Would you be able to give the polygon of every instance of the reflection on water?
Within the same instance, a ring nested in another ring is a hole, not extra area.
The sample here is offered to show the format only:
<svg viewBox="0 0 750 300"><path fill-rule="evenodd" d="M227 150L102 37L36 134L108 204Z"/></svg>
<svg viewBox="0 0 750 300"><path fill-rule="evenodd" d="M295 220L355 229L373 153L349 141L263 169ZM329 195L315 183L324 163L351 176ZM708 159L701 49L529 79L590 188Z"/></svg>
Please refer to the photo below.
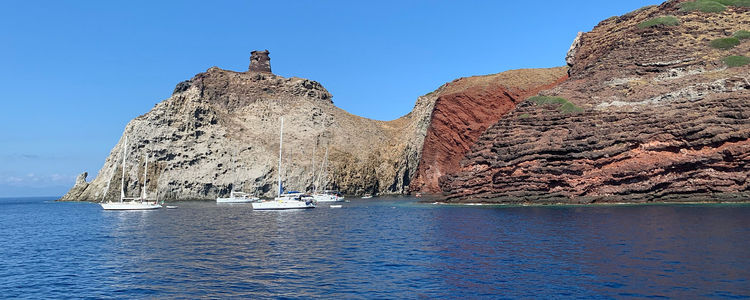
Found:
<svg viewBox="0 0 750 300"><path fill-rule="evenodd" d="M76 297L86 296L107 298L198 297L447 298L500 296L530 298L569 297L605 298L614 297L750 297L750 205L595 206L525 207L453 207L419 204L408 198L353 200L340 209L330 209L324 204L315 209L298 211L253 211L250 205L219 205L207 202L181 202L178 209L135 212L104 212L96 205L85 203L51 203L36 199L0 200L0 291L3 298Z"/></svg>

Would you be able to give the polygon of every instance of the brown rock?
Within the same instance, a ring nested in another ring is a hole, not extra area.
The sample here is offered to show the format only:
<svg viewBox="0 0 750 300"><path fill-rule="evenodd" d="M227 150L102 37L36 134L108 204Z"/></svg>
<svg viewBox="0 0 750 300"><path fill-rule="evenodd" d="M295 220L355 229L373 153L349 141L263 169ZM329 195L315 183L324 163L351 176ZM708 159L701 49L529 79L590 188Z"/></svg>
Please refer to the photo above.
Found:
<svg viewBox="0 0 750 300"><path fill-rule="evenodd" d="M437 98L431 121L425 138L417 173L410 187L412 192L440 193L438 181L439 177L458 171L460 161L483 132L508 112L515 108L517 103L544 89L548 89L565 80L567 68L553 68L551 69L536 69L514 70L492 75L470 77L454 80L434 92Z"/></svg>
<svg viewBox="0 0 750 300"><path fill-rule="evenodd" d="M376 193L391 194L404 192L416 170L423 139L435 99L431 97L420 97L411 113L392 121L377 121L352 115L333 105L331 94L317 82L300 78L287 78L263 72L235 72L213 67L189 80L178 84L172 96L158 104L149 112L132 120L126 127L120 142L113 148L96 178L89 184L78 184L61 199L75 201L100 201L106 192L106 200L119 197L123 141L128 136L128 160L125 166L125 192L127 196L140 195L143 184L144 158L149 157L147 190L150 196L162 199L214 199L229 192L233 186L246 192L268 197L273 196L278 189L276 181L280 172L287 189L312 191L312 162L314 148L316 167L319 171L325 148L330 148L328 176L321 179L321 184L348 194ZM277 167L279 119L282 115L285 119L283 166L280 171Z"/></svg>
<svg viewBox="0 0 750 300"><path fill-rule="evenodd" d="M720 59L726 56L750 51L750 43L743 43L730 51L710 48L709 41L740 29L750 22L750 7L730 7L722 13L683 12L678 9L680 1L671 1L658 6L644 8L622 16L603 21L590 32L583 34L571 60L570 79L543 94L562 97L584 110L580 114L554 104L542 105L526 102L486 131L461 163L461 172L440 178L441 187L449 202L491 202L576 203L607 202L748 200L750 167L750 66L727 68ZM680 19L680 25L637 28L640 22L663 15L673 15Z"/></svg>
<svg viewBox="0 0 750 300"><path fill-rule="evenodd" d="M89 184L86 180L88 174L89 173L85 172L80 174L76 177L76 181L74 185L71 189L65 196L60 199L62 201L74 201L79 198L84 191L85 191Z"/></svg>

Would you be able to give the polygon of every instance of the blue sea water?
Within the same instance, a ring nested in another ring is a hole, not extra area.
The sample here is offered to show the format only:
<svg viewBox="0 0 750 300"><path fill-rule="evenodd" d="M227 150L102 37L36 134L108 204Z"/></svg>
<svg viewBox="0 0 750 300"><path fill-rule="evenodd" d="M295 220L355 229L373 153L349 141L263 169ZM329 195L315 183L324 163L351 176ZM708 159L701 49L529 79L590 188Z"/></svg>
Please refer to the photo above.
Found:
<svg viewBox="0 0 750 300"><path fill-rule="evenodd" d="M59 203L50 198L0 199L0 298L325 298L329 299L386 298L679 298L750 298L750 205L652 205L618 206L464 207L421 204L410 198L353 199L336 210L322 203L317 209L298 211L253 211L249 205L219 205L209 202L182 202L177 209L129 212L102 211L98 205L89 203Z"/></svg>

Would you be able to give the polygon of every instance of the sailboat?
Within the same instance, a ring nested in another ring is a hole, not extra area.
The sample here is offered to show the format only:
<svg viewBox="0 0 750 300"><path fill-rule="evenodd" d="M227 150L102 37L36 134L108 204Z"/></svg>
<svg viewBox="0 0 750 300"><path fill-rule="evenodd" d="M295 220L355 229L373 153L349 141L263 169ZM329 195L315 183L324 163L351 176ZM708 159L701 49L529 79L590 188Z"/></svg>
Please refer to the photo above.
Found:
<svg viewBox="0 0 750 300"><path fill-rule="evenodd" d="M137 198L126 198L124 189L125 165L127 154L127 138L126 136L122 151L123 156L122 165L121 192L119 201L115 201L101 202L100 204L104 210L149 210L161 208L162 206L157 203L157 201L150 201L146 200L146 180L148 163L148 159L146 157L146 166L144 172L144 183L141 197Z"/></svg>
<svg viewBox="0 0 750 300"><path fill-rule="evenodd" d="M325 190L321 193L317 193L317 185L314 185L313 190L314 188L313 199L317 202L339 202L344 201L344 197L338 191L330 190ZM328 147L325 153L323 164L322 162L320 173L326 175L324 176L327 180L328 156ZM318 181L322 177L318 174Z"/></svg>
<svg viewBox="0 0 750 300"><path fill-rule="evenodd" d="M216 200L217 203L247 203L256 202L261 199L252 196L247 193L239 191L235 191L235 184L233 184L230 193L230 197L218 197ZM236 175L236 162L233 156L233 160L235 165L235 173ZM237 179L235 175L235 181L236 183Z"/></svg>
<svg viewBox="0 0 750 300"><path fill-rule="evenodd" d="M279 164L278 169L278 187L279 185L278 195L274 200L270 200L252 203L253 210L275 210L298 209L316 208L315 202L312 199L305 197L303 193L297 192L293 192L283 193L283 187L281 178L283 134L283 126L284 120L282 116L280 120L281 124L280 135Z"/></svg>

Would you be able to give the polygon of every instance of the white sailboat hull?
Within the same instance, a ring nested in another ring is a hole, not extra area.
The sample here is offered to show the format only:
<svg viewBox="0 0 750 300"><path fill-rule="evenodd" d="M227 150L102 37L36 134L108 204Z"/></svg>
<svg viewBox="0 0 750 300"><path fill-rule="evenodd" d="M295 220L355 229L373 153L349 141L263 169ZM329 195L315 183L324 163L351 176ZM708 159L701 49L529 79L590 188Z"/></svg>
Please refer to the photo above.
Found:
<svg viewBox="0 0 750 300"><path fill-rule="evenodd" d="M265 201L252 203L253 210L277 210L300 209L316 208L314 202L309 202L293 200L290 201L286 200L271 200Z"/></svg>
<svg viewBox="0 0 750 300"><path fill-rule="evenodd" d="M345 197L340 197L335 195L327 194L316 194L312 197L318 202L343 202L344 198Z"/></svg>
<svg viewBox="0 0 750 300"><path fill-rule="evenodd" d="M105 210L149 210L158 209L162 207L161 205L154 203L142 202L128 201L126 202L112 202L100 203L101 207Z"/></svg>
<svg viewBox="0 0 750 300"><path fill-rule="evenodd" d="M249 198L241 197L229 197L227 198L217 198L216 201L218 203L248 203L257 202L261 199L253 197Z"/></svg>

